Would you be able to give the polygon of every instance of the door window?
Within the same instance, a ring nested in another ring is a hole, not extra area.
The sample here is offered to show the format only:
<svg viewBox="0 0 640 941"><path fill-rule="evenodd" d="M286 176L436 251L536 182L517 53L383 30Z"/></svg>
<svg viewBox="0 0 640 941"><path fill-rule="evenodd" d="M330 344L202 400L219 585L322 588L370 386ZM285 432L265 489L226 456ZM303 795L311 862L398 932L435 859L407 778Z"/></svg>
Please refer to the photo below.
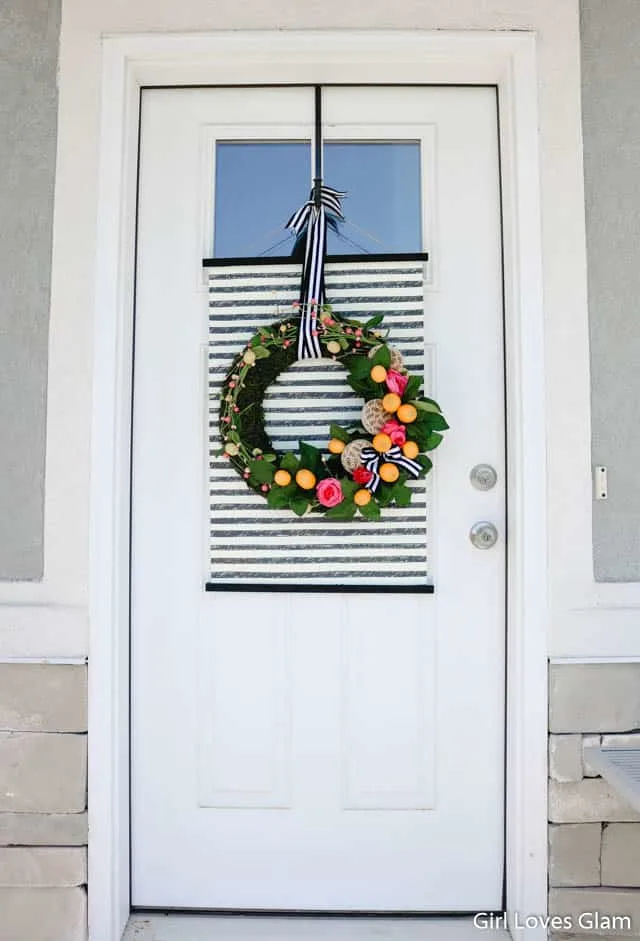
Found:
<svg viewBox="0 0 640 941"><path fill-rule="evenodd" d="M332 255L418 252L422 250L420 147L419 141L389 141L349 142L331 141L324 144L324 177L327 184L348 193L344 205L345 221L329 231L328 252ZM243 142L223 141L216 145L214 236L214 257L250 257L291 254L294 236L284 230L287 212L292 213L308 198L312 179L311 146L309 142Z"/></svg>

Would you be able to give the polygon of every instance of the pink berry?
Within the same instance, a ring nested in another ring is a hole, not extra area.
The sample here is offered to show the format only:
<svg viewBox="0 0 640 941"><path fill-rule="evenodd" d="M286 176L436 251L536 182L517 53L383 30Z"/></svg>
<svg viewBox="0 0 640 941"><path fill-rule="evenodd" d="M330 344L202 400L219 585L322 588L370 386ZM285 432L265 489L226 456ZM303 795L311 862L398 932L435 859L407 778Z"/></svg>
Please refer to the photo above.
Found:
<svg viewBox="0 0 640 941"><path fill-rule="evenodd" d="M318 330L312 330L312 335L316 337L319 335L319 334Z"/></svg>
<svg viewBox="0 0 640 941"><path fill-rule="evenodd" d="M228 416L225 416L223 419L223 420L225 423L229 423L231 420L232 419Z"/></svg>
<svg viewBox="0 0 640 941"><path fill-rule="evenodd" d="M270 489L268 484L265 483L261 485L261 490L264 492L266 492Z"/></svg>
<svg viewBox="0 0 640 941"><path fill-rule="evenodd" d="M348 334L350 334L353 332L351 328L350 327L346 327L344 332Z"/></svg>
<svg viewBox="0 0 640 941"><path fill-rule="evenodd" d="M228 387L232 389L235 388L236 384L235 381L231 381L228 383Z"/></svg>
<svg viewBox="0 0 640 941"><path fill-rule="evenodd" d="M362 335L362 331L359 327L357 330L356 328L355 334L357 337L361 337Z"/></svg>
<svg viewBox="0 0 640 941"><path fill-rule="evenodd" d="M233 407L233 411L237 413L241 410L239 408L237 405Z"/></svg>

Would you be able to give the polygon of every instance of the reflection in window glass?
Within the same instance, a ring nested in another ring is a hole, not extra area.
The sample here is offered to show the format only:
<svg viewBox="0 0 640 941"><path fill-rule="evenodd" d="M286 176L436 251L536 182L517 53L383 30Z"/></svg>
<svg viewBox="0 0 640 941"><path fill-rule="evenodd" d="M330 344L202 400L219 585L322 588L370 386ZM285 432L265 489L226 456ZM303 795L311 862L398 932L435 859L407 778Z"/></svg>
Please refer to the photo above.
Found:
<svg viewBox="0 0 640 941"><path fill-rule="evenodd" d="M216 154L214 253L215 257L255 257L261 255L289 255L293 250L294 238L283 229L291 214L308 199L311 186L311 147L309 142L224 142L217 145ZM345 222L339 223L339 233L329 231L328 254L417 252L422 250L420 162L420 144L416 142L327 142L324 148L324 175L326 184L348 193L343 203Z"/></svg>
<svg viewBox="0 0 640 941"><path fill-rule="evenodd" d="M349 194L342 204L346 222L339 227L343 238L331 232L328 243L329 254L342 254L363 251L376 253L417 252L422 250L420 166L420 144L416 142L366 142L348 143L328 142L324 149L325 177L328 184Z"/></svg>
<svg viewBox="0 0 640 941"><path fill-rule="evenodd" d="M284 226L293 212L308 198L311 175L311 155L310 144L306 142L226 142L217 144L216 155L214 229L214 257L252 257L264 254L288 255L291 251L295 240L284 231ZM286 242L277 248L272 248L284 238Z"/></svg>

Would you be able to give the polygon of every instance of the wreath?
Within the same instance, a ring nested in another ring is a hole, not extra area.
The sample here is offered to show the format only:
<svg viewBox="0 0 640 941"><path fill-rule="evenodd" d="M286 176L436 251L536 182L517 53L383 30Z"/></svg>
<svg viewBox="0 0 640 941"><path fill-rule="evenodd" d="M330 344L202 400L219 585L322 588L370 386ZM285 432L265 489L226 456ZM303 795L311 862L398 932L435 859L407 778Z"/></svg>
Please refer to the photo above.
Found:
<svg viewBox="0 0 640 941"><path fill-rule="evenodd" d="M301 304L294 304L291 317L260 329L235 358L223 382L219 418L222 446L221 453L244 479L248 487L264 496L271 509L289 509L299 517L308 512L322 513L327 520L351 520L357 513L368 519L378 519L384 506L408 507L413 495L407 481L424 477L433 465L427 453L437 448L448 425L437 402L421 394L422 379L406 371L401 353L386 342L387 331L382 328L382 314L363 322L339 317L328 304L318 305L311 302L308 314L314 326L313 341L318 341L322 356L346 367L348 383L364 400L360 423L347 428L331 423L326 453L301 440L297 452L276 452L265 430L263 402L266 391L273 381L299 358L296 340L300 327Z"/></svg>

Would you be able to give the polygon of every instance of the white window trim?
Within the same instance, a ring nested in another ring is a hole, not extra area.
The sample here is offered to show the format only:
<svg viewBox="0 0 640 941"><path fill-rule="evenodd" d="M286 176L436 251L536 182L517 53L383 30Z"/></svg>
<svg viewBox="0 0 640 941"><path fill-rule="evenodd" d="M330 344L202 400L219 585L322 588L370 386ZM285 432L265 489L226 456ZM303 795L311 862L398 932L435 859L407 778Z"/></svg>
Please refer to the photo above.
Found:
<svg viewBox="0 0 640 941"><path fill-rule="evenodd" d="M547 731L547 606L544 334L535 37L527 32L313 32L307 31L125 36L104 39L96 291L92 469L89 726L89 920L91 941L119 941L129 913L128 603L130 420L136 176L140 87L148 85L279 83L411 83L494 84L499 88L504 224L510 511L507 696L507 905L511 913L544 913L547 905L546 743ZM546 936L543 927L528 930L532 941Z"/></svg>

